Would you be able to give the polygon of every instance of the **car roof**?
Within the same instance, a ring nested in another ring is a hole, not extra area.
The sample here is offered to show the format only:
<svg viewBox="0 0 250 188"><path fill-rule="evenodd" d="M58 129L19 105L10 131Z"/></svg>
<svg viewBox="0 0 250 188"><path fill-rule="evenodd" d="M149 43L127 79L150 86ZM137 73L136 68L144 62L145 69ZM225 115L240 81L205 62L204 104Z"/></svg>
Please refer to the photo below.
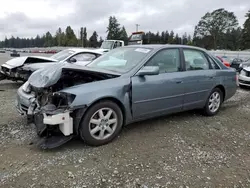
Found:
<svg viewBox="0 0 250 188"><path fill-rule="evenodd" d="M91 49L85 48L68 48L70 49L66 49L69 50L76 52L74 53L85 52L92 52L100 54L104 54L102 52L97 49L93 49L89 48Z"/></svg>
<svg viewBox="0 0 250 188"><path fill-rule="evenodd" d="M198 47L186 45L170 44L145 44L141 45L129 45L125 47L130 47L145 48L151 48L155 49L168 48L185 48L196 49L204 51L206 51L206 49Z"/></svg>

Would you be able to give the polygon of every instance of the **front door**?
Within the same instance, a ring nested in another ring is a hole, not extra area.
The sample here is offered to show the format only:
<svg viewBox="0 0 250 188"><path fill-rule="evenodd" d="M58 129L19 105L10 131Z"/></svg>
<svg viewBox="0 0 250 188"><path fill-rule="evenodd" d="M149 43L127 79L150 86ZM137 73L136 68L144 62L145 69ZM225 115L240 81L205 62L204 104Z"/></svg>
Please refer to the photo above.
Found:
<svg viewBox="0 0 250 188"><path fill-rule="evenodd" d="M180 54L179 49L163 49L155 54L144 66L159 66L160 70L160 74L156 75L138 76L132 77L132 111L134 119L139 119L152 116L156 116L179 111L182 109L184 91L182 85L184 78L181 71L181 65Z"/></svg>

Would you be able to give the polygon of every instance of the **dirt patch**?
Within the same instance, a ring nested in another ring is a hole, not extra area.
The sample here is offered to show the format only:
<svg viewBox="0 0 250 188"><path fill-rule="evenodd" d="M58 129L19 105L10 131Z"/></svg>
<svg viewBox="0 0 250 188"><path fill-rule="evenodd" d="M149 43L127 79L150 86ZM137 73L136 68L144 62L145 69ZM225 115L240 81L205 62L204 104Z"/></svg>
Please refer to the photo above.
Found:
<svg viewBox="0 0 250 188"><path fill-rule="evenodd" d="M187 112L146 121L126 126L119 137L110 144L100 147L89 147L79 140L74 140L60 148L49 151L43 151L30 144L36 137L33 128L26 125L26 119L18 114L14 107L16 92L19 85L7 81L4 85L0 83L0 97L0 109L1 113L0 130L0 187L17 187L21 188L34 187L126 187L207 187L250 187L250 181L250 119L249 112L250 98L249 91L239 89L234 97L226 102L217 116L213 117L205 117L196 112Z"/></svg>

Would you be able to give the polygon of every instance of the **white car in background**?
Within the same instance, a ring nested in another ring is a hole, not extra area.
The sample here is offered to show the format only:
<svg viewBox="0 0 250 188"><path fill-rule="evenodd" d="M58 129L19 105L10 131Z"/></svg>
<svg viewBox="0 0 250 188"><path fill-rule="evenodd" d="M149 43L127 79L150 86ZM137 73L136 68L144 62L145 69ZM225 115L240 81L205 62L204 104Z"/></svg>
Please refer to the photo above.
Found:
<svg viewBox="0 0 250 188"><path fill-rule="evenodd" d="M27 81L30 75L35 71L39 69L44 68L48 66L63 62L67 62L72 63L79 65L85 66L87 64L100 56L104 53L102 49L95 49L75 48L71 48L69 49L63 50L55 54L50 57L36 56L27 56L17 57L12 59L1 65L0 72L0 80L4 80L5 79L15 81Z"/></svg>
<svg viewBox="0 0 250 188"><path fill-rule="evenodd" d="M238 78L239 86L242 87L250 87L250 61L248 61L248 64L246 63L240 65L241 70L240 71Z"/></svg>

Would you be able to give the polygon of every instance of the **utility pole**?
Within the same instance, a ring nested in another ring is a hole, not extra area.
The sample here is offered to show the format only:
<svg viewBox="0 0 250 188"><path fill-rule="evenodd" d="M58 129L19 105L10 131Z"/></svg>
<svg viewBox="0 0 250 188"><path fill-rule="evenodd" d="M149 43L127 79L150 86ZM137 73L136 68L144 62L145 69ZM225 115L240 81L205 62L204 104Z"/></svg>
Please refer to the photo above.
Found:
<svg viewBox="0 0 250 188"><path fill-rule="evenodd" d="M77 30L78 35L77 40L78 38L77 43L77 47L81 46L80 45L79 42L80 36L80 32L81 31Z"/></svg>
<svg viewBox="0 0 250 188"><path fill-rule="evenodd" d="M137 24L136 24L136 32L138 32L138 27L141 25Z"/></svg>
<svg viewBox="0 0 250 188"><path fill-rule="evenodd" d="M81 36L82 48L84 45L83 38L83 34L82 32Z"/></svg>

